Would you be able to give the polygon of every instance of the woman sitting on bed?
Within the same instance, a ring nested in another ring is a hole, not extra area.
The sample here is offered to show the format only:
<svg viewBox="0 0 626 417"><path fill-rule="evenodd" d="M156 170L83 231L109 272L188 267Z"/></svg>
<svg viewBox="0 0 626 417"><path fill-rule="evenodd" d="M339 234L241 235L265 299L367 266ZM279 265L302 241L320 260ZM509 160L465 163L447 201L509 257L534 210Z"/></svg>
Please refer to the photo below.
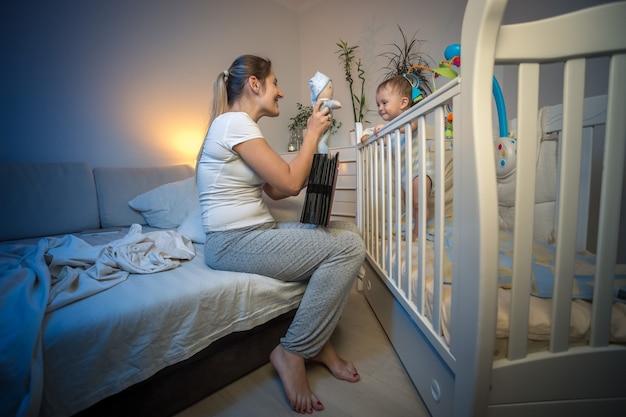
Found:
<svg viewBox="0 0 626 417"><path fill-rule="evenodd" d="M197 170L198 189L206 238L205 251L206 262L210 268L260 274L285 281L308 281L306 290L297 312L286 334L270 355L270 361L277 370L292 408L303 414L323 409L323 404L310 389L305 370L305 359L323 362L337 378L351 382L359 381L360 376L352 363L339 357L329 340L339 320L352 286L364 259L364 245L357 228L351 223L333 222L329 228L318 228L298 223L276 223L262 199L263 190L274 200L297 195L306 184L319 139L332 122L329 108L322 108L322 101L316 102L298 155L288 164L267 143L257 123L263 116L274 117L279 115L278 100L283 97L270 61L256 56L246 55L237 58L227 70L219 74L215 82L211 123L198 157Z"/></svg>

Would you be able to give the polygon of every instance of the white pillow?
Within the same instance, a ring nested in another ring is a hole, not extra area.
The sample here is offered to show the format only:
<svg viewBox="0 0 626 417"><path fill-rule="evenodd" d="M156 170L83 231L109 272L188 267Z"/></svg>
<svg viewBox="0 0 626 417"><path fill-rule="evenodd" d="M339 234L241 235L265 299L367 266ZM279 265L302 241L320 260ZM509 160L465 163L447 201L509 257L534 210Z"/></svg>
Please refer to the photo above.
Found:
<svg viewBox="0 0 626 417"><path fill-rule="evenodd" d="M201 214L201 209L198 207L189 213L185 219L180 225L177 230L180 234L190 239L192 242L200 244L205 244L206 236L203 229Z"/></svg>
<svg viewBox="0 0 626 417"><path fill-rule="evenodd" d="M199 207L199 203L194 176L184 180L165 184L140 195L129 201L130 207L141 212L148 225L158 228L169 229L177 228L185 219L190 212Z"/></svg>

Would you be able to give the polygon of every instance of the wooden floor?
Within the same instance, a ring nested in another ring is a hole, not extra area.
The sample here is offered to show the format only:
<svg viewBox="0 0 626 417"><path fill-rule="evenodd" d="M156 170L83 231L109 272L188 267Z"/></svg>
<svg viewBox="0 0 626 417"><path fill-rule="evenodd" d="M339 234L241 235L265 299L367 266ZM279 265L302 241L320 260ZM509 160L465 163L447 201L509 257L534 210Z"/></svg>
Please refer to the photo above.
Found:
<svg viewBox="0 0 626 417"><path fill-rule="evenodd" d="M429 417L428 412L411 382L363 294L354 287L341 320L331 340L341 356L354 362L361 376L361 380L355 384L335 379L324 366L314 363L308 364L308 376L311 387L325 405L325 411L313 413L320 416L339 417ZM269 363L181 412L175 417L238 417L242 416L267 417L295 416L299 414L291 410L284 396L280 380Z"/></svg>

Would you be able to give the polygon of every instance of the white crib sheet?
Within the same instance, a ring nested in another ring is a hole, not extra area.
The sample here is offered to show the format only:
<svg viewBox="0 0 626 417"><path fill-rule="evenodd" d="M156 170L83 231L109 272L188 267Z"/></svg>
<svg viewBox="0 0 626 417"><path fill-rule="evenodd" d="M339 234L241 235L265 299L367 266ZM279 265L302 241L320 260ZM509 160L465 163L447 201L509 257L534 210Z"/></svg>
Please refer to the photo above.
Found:
<svg viewBox="0 0 626 417"><path fill-rule="evenodd" d="M195 245L197 255L194 259L173 270L165 272L142 275L133 274L121 284L47 314L45 319L44 340L44 396L41 416L70 415L151 376L165 367L189 358L216 340L232 332L248 330L299 306L306 283L286 283L259 275L211 270L204 262L203 245ZM125 234L120 235L112 234L105 238L112 240ZM97 244L103 244L101 236L95 238Z"/></svg>
<svg viewBox="0 0 626 417"><path fill-rule="evenodd" d="M530 306L528 340L536 342L550 341L552 299L530 296ZM570 342L576 343L589 341L590 331L591 302L581 299L574 299L572 303L570 329ZM497 339L507 339L509 334L509 318L511 295L510 289L499 287L498 294L497 328L496 335ZM425 284L426 293L425 314L428 319L432 321L433 295L434 254L432 241L427 241L425 272L426 277ZM615 343L626 343L626 304L614 301L612 309L611 341ZM450 343L450 319L451 284L443 283L441 322L443 334L447 342ZM418 272L418 244L413 242L412 249L411 276L413 281L411 298L417 301L417 287L416 283ZM443 256L442 271L445 281L450 282L452 274L453 265L449 257ZM401 283L408 285L405 275L405 261L400 264L400 275L395 266L392 267L392 276L402 276ZM395 249L392 253L391 265L395 265ZM405 254L405 245L402 241L401 252Z"/></svg>

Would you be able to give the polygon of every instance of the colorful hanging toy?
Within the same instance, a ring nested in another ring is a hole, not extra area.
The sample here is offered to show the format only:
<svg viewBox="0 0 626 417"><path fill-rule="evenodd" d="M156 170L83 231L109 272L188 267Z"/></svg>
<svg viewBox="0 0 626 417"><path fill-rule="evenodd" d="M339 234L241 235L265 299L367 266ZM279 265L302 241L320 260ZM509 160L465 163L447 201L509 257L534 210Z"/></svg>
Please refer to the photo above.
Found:
<svg viewBox="0 0 626 417"><path fill-rule="evenodd" d="M413 88L413 103L416 103L424 97L419 88L419 77L412 72L414 69L423 69L429 71L433 77L432 85L436 87L435 79L439 76L443 76L450 79L454 79L459 75L450 67L453 65L460 67L460 45L454 44L447 47L444 52L445 60L441 61L438 68L430 68L426 66L419 65L415 65L409 68L407 73L403 74L411 84ZM444 119L445 127L445 137L450 140L453 136L453 114L451 106L446 106L446 114Z"/></svg>
<svg viewBox="0 0 626 417"><path fill-rule="evenodd" d="M498 176L501 177L508 175L515 167L516 152L516 142L514 138L509 137L506 109L501 88L495 76L494 75L492 85L492 92L496 106L499 126L499 137L496 141L496 159L498 160L497 171ZM423 66L414 66L409 69L408 73L417 68L425 69L431 72L434 78L441 76L451 79L457 78L458 74L451 66L461 67L461 48L460 44L449 44L444 51L444 60L440 61L439 67L433 69ZM445 130L446 138L451 138L453 133L452 127L453 115L451 107L447 107L447 113L445 121Z"/></svg>

